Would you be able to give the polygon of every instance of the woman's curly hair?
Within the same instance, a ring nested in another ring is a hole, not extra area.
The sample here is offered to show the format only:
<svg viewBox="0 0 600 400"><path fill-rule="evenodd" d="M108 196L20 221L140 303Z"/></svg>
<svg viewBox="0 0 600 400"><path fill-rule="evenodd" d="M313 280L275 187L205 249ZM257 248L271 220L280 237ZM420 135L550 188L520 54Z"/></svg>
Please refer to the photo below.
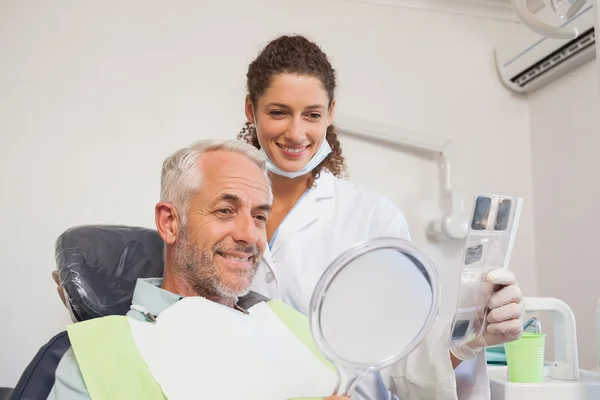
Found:
<svg viewBox="0 0 600 400"><path fill-rule="evenodd" d="M284 35L270 42L249 66L247 74L247 89L250 100L255 108L259 98L268 89L274 76L282 73L311 76L320 80L328 94L330 107L332 103L336 86L335 71L331 65L325 53L314 43L302 36L290 36ZM326 139L332 150L330 154L312 171L312 179L308 182L311 186L324 168L338 177L346 176L346 166L338 136L334 126L330 125L327 129ZM260 149L256 131L248 121L236 137Z"/></svg>

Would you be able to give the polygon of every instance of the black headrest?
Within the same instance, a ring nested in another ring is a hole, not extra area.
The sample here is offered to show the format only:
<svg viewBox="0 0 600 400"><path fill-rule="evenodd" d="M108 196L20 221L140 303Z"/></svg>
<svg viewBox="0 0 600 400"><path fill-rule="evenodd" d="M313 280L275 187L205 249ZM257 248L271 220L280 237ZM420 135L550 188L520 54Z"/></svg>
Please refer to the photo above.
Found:
<svg viewBox="0 0 600 400"><path fill-rule="evenodd" d="M79 226L68 229L57 239L55 256L61 284L65 291L75 317L80 321L110 315L123 315L128 312L137 278L162 277L164 267L163 252L163 241L155 230L138 227L98 225L96 226Z"/></svg>

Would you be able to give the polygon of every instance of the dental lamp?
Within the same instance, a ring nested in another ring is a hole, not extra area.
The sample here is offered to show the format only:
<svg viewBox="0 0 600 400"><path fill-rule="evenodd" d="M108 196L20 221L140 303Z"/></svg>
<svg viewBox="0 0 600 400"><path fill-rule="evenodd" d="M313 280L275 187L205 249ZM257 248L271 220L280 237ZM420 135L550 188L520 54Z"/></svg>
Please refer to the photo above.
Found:
<svg viewBox="0 0 600 400"><path fill-rule="evenodd" d="M526 0L511 0L514 10L521 21L531 30L545 37L556 39L576 39L580 32L575 25L571 23L576 19L577 15L587 3L594 3L590 0L544 0L545 5L551 9L563 22L559 27L547 24L539 20L527 7ZM596 26L600 20L600 10L596 10L597 20ZM597 9L600 5L596 2Z"/></svg>

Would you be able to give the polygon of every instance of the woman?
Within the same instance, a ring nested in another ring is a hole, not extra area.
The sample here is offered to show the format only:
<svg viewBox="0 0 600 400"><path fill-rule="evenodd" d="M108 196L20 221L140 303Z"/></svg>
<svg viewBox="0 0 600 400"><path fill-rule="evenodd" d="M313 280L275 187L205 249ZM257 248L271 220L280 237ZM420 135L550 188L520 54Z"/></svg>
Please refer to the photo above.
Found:
<svg viewBox="0 0 600 400"><path fill-rule="evenodd" d="M321 275L333 259L355 243L379 236L392 236L410 240L406 219L397 207L387 198L360 188L342 178L346 172L344 159L333 123L335 112L335 71L319 47L302 36L282 36L270 42L248 68L245 113L248 121L238 136L266 153L273 186L274 204L267 226L269 246L255 277L252 289L271 298L280 299L306 314L314 287ZM483 347L517 339L522 329L521 294L509 272L500 271L500 276L489 278L506 286L492 297L497 310L491 313L490 327L483 337L468 346L448 352L430 338L405 360L392 369L392 379L400 398L451 398L456 395L453 367L468 359L477 359L480 380L458 388L461 398L486 398L487 379Z"/></svg>

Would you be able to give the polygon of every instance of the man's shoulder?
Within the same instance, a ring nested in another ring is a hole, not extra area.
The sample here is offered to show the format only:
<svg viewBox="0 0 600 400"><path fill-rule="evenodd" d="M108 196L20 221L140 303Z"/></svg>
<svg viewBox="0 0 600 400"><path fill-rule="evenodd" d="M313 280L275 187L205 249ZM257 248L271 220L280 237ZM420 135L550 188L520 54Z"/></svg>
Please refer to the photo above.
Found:
<svg viewBox="0 0 600 400"><path fill-rule="evenodd" d="M72 347L71 346L65 353L61 359L57 367L57 373L62 372L66 373L69 372L79 371L79 367L78 367L75 354Z"/></svg>
<svg viewBox="0 0 600 400"><path fill-rule="evenodd" d="M86 400L90 398L77 356L83 357L82 366L89 365L91 360L113 343L114 339L122 336L124 329L129 329L128 320L133 317L117 315L111 315L78 322L67 327L67 331L72 345L65 353L58 364L55 374L55 382L48 398L50 400ZM78 349L77 355L72 346ZM84 348L82 356L82 344Z"/></svg>
<svg viewBox="0 0 600 400"><path fill-rule="evenodd" d="M72 348L69 348L62 357L57 367L55 375L55 382L48 398L48 400L86 400L90 399L85 383L74 352Z"/></svg>

